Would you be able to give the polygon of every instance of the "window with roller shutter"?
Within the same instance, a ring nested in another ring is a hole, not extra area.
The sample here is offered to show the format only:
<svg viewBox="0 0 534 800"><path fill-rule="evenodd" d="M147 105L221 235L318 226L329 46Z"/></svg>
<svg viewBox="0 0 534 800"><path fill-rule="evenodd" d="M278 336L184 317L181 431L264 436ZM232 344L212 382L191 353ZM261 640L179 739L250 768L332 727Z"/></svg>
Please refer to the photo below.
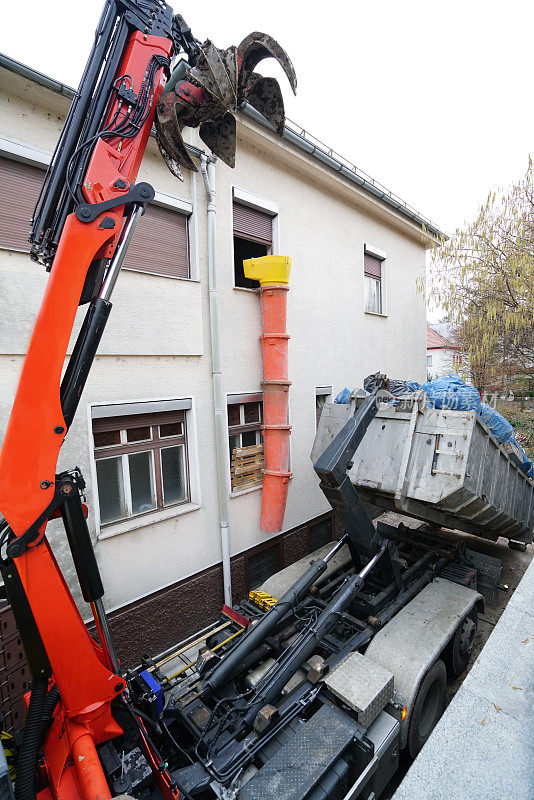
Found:
<svg viewBox="0 0 534 800"><path fill-rule="evenodd" d="M365 311L371 313L381 314L383 310L383 293L382 289L383 271L383 260L371 254L364 251L364 272L365 294Z"/></svg>
<svg viewBox="0 0 534 800"><path fill-rule="evenodd" d="M259 287L259 282L247 279L244 274L243 265L243 260L250 258L263 256L271 253L272 243L273 219L271 214L248 206L233 200L233 231L234 253L234 283L236 287L253 289Z"/></svg>
<svg viewBox="0 0 534 800"><path fill-rule="evenodd" d="M186 214L164 208L153 204L149 204L139 222L126 256L124 264L124 268L162 276L178 278L190 278L189 218Z"/></svg>
<svg viewBox="0 0 534 800"><path fill-rule="evenodd" d="M178 278L190 278L189 215L152 204L146 207L145 213L139 222L126 256L124 268L159 275ZM0 248L26 252L30 251L28 240L31 217L44 180L46 170L0 156Z"/></svg>
<svg viewBox="0 0 534 800"><path fill-rule="evenodd" d="M0 156L0 248L30 253L30 246L28 240L30 229L30 220L45 177L45 170L41 168Z"/></svg>

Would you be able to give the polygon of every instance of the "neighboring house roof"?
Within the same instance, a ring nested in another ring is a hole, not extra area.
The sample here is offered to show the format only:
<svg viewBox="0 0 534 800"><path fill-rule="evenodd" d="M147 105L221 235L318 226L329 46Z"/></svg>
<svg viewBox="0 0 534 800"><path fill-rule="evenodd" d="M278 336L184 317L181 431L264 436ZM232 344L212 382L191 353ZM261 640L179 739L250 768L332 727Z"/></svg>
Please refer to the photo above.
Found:
<svg viewBox="0 0 534 800"><path fill-rule="evenodd" d="M403 200L357 167L349 160L343 157L300 127L286 118L283 137L289 142L320 162L359 186L398 213L409 219L428 233L437 238L448 238L432 221L425 217ZM75 90L12 58L0 53L0 66L66 97L74 98ZM248 104L244 104L241 109L246 115L265 127L273 129L262 115Z"/></svg>
<svg viewBox="0 0 534 800"><path fill-rule="evenodd" d="M440 334L427 324L427 349L441 349L460 350L459 346L453 344L451 341Z"/></svg>

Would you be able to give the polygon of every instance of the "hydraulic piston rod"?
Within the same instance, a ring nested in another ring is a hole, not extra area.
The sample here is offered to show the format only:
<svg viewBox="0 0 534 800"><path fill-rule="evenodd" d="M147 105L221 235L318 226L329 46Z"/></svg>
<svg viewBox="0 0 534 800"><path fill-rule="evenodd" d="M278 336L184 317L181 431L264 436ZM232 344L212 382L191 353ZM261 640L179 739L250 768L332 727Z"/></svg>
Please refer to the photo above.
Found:
<svg viewBox="0 0 534 800"><path fill-rule="evenodd" d="M244 720L247 727L251 727L258 712L263 706L272 702L278 697L280 692L302 663L314 653L321 639L327 634L341 614L350 604L356 592L363 586L365 578L379 560L388 547L384 543L378 553L374 555L360 572L347 578L326 607L321 613L315 623L305 636L292 647L292 651L281 667L275 671L267 680L260 685L254 697L249 701L250 705Z"/></svg>
<svg viewBox="0 0 534 800"><path fill-rule="evenodd" d="M343 546L349 538L345 535L336 544L328 554L312 563L308 569L285 593L262 619L247 634L236 646L215 668L211 675L203 681L202 691L214 691L230 679L239 669L245 657L255 650L272 632L289 611L293 608L304 598L318 578L324 573L330 560Z"/></svg>

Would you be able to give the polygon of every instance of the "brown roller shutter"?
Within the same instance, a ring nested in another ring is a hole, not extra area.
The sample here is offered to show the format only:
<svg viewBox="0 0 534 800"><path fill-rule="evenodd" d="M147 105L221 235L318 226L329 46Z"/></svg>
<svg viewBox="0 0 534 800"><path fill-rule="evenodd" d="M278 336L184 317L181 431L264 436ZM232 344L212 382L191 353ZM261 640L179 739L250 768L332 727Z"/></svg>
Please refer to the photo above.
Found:
<svg viewBox="0 0 534 800"><path fill-rule="evenodd" d="M364 253L364 274L369 277L379 280L381 279L381 263L382 263L380 259L367 253Z"/></svg>
<svg viewBox="0 0 534 800"><path fill-rule="evenodd" d="M268 245L272 245L272 216L266 213L234 201L233 206L233 229L235 235L240 236Z"/></svg>
<svg viewBox="0 0 534 800"><path fill-rule="evenodd" d="M184 278L190 278L188 227L188 217L182 213L157 206L149 205L146 209L145 213L139 222L125 259L125 268L133 269L159 275Z"/></svg>
<svg viewBox="0 0 534 800"><path fill-rule="evenodd" d="M30 247L28 241L31 216L45 176L45 170L38 167L32 166L0 156L0 247L29 253Z"/></svg>

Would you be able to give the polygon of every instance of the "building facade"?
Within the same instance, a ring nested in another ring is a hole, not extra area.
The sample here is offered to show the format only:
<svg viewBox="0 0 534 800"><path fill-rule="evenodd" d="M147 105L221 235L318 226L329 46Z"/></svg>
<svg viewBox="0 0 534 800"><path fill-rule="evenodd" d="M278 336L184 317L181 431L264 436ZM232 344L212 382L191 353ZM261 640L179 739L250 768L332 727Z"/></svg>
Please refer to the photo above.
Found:
<svg viewBox="0 0 534 800"><path fill-rule="evenodd" d="M429 379L432 379L456 373L466 382L470 381L469 362L468 354L463 353L460 347L456 345L439 330L432 326L427 325L427 372Z"/></svg>
<svg viewBox="0 0 534 800"><path fill-rule="evenodd" d="M279 139L260 121L243 112L239 115L236 169L216 161L216 270L227 453L224 476L228 516L232 595L235 602L275 570L286 566L334 536L334 522L309 459L321 405L347 384L358 385L372 371L425 380L425 299L416 286L423 271L430 227L412 210L330 157L301 135ZM207 240L207 198L201 173L186 173L182 183L167 170L151 138L138 178L154 185L157 199L140 222L113 298L113 310L76 416L60 455L59 470L80 466L86 480L90 527L106 591L105 600L120 657L131 664L144 652L156 653L218 616L223 599L222 560L216 450ZM0 437L5 430L24 356L47 279L44 269L30 261L26 239L31 211L70 102L71 90L4 57L1 76L0 172L3 222L0 228L0 281L3 312L0 335ZM261 317L258 288L243 277L242 259L275 252L292 257L288 310L291 446L291 477L283 532L271 536L260 530L261 474L239 482L231 468L236 449L261 445L262 399ZM79 594L67 544L59 526L53 521L48 530L51 543L85 618L90 618ZM191 153L198 155L203 143L190 131ZM76 331L85 315L80 307Z"/></svg>

